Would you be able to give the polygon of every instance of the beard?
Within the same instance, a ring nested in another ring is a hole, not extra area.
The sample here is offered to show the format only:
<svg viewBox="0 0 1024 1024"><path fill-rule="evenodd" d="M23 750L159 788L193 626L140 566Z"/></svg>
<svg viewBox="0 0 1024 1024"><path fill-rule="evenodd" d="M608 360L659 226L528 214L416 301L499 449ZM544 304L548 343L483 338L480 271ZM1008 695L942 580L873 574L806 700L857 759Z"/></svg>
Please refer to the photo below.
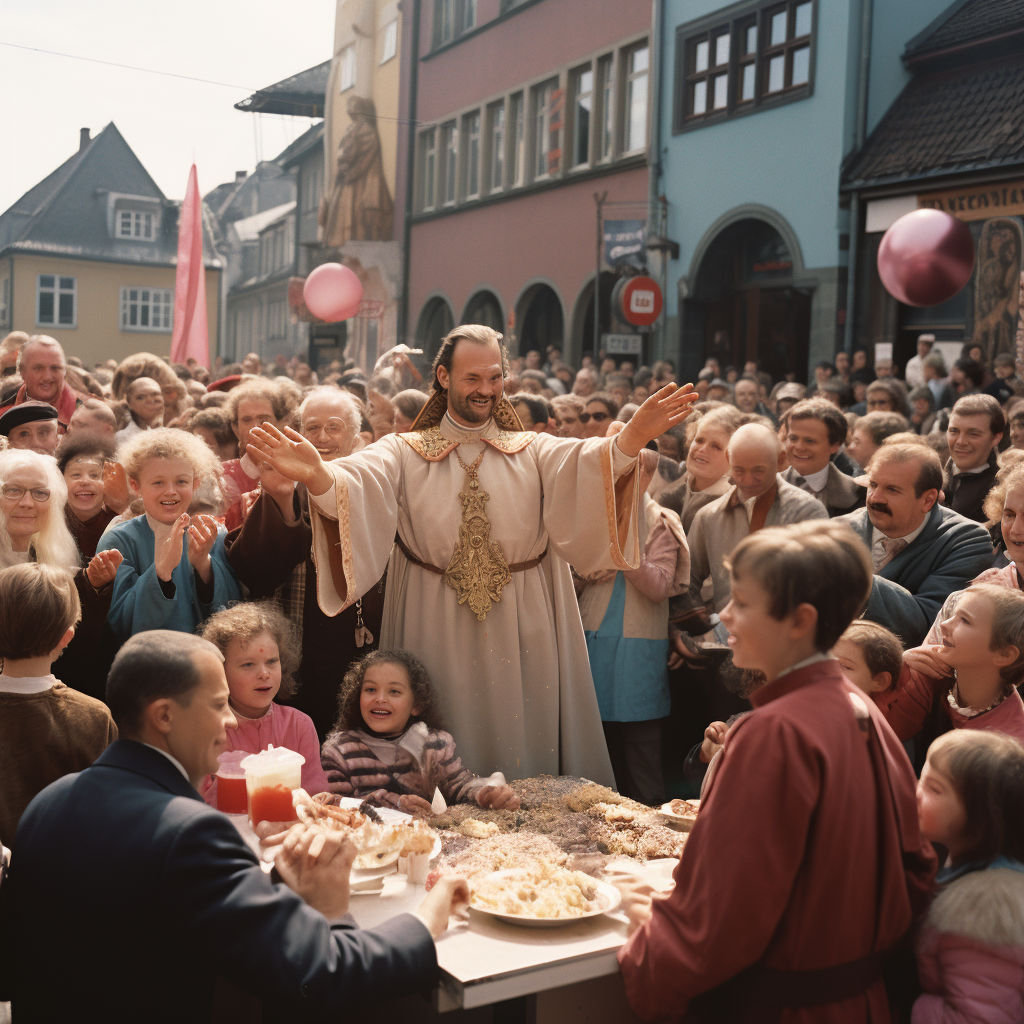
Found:
<svg viewBox="0 0 1024 1024"><path fill-rule="evenodd" d="M451 409L465 422L475 424L483 424L493 415L498 399L491 396L488 408L482 411L471 403L470 399L474 397L483 397L474 392L469 395L458 394L454 389L448 389L448 402Z"/></svg>

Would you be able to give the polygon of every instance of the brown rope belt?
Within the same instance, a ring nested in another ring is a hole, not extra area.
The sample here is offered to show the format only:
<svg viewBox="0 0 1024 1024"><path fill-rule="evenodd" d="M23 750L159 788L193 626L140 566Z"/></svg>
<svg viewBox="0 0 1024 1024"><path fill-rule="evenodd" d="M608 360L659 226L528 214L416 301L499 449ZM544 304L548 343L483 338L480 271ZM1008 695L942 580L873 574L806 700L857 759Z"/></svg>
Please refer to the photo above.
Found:
<svg viewBox="0 0 1024 1024"><path fill-rule="evenodd" d="M445 576L447 571L429 563L419 560L396 533L395 543L410 562L426 570L441 576ZM525 571L539 565L547 553L547 546L538 557L529 560L510 564L507 569L512 573Z"/></svg>

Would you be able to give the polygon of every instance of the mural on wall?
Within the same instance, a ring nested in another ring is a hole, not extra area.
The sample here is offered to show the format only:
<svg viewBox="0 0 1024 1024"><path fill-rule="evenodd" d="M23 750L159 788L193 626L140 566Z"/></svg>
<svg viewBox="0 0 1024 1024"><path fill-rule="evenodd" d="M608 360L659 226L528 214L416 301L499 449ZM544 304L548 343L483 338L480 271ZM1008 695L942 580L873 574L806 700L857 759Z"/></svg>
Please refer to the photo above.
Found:
<svg viewBox="0 0 1024 1024"><path fill-rule="evenodd" d="M330 247L341 247L351 241L387 241L392 237L394 205L384 173L375 107L372 99L353 95L348 98L347 111L351 120L338 146L333 187L329 195L323 196L319 213L322 245Z"/></svg>
<svg viewBox="0 0 1024 1024"><path fill-rule="evenodd" d="M1022 269L1022 252L1024 248L1024 234L1017 219L995 218L984 223L978 248L975 284L974 343L982 346L985 360L989 365L995 355L1015 352L1016 336L1020 299L1018 286Z"/></svg>

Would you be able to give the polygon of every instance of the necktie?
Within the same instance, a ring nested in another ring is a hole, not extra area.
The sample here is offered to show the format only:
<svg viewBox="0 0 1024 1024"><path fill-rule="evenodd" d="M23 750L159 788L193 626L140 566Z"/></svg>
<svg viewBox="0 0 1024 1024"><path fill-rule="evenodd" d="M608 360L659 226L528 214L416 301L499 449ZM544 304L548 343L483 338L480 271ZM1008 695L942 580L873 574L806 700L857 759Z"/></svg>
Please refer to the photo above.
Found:
<svg viewBox="0 0 1024 1024"><path fill-rule="evenodd" d="M876 573L878 572L888 564L900 553L908 546L908 542L903 538L895 538L893 539L885 539L881 542L884 552L883 557L875 569Z"/></svg>

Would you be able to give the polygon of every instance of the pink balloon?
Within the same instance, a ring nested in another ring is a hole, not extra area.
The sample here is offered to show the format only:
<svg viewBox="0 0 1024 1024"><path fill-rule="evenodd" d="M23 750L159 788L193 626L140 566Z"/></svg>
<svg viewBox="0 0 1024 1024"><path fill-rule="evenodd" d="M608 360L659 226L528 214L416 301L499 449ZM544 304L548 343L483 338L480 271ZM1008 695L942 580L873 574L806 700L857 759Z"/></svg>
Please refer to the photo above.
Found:
<svg viewBox="0 0 1024 1024"><path fill-rule="evenodd" d="M968 282L973 272L975 251L969 228L964 222L940 210L921 208L901 217L885 232L878 252L877 263L880 278L887 291L899 301L912 306L931 306L941 304L959 292Z"/></svg>
<svg viewBox="0 0 1024 1024"><path fill-rule="evenodd" d="M358 310L363 297L363 287L357 275L347 267L336 263L326 263L313 270L306 279L303 289L304 302L313 315L324 321L333 322L345 320L353 316Z"/></svg>

